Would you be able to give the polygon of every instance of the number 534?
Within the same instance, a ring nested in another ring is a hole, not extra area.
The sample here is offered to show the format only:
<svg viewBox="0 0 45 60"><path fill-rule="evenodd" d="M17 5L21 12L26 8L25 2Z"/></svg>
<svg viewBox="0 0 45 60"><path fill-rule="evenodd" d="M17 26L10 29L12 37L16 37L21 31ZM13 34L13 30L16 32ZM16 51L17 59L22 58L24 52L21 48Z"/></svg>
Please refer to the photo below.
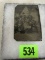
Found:
<svg viewBox="0 0 45 60"><path fill-rule="evenodd" d="M33 56L35 52L34 51L34 47L24 47L23 50L23 55L29 55L33 54Z"/></svg>

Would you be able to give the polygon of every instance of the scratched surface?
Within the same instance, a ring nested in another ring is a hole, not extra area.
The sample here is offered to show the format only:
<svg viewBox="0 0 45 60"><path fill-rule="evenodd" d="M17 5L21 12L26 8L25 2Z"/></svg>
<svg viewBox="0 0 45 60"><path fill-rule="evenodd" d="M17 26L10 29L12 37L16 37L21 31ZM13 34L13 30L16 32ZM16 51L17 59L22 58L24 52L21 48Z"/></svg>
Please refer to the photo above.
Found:
<svg viewBox="0 0 45 60"><path fill-rule="evenodd" d="M38 5L28 5L24 4L26 5L22 4L24 5L17 5L15 8L15 13L14 18L15 16L14 21L14 37L16 40L17 41L41 41L42 40L42 36L41 38L42 35L41 33L42 33L41 29L42 31L41 27L40 20L40 17Z"/></svg>

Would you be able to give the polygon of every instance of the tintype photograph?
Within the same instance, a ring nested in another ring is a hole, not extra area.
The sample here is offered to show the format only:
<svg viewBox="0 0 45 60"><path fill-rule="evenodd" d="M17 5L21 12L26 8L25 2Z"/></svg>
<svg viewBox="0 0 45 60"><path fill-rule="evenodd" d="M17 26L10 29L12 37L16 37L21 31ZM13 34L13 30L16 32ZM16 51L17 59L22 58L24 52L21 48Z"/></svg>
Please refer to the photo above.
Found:
<svg viewBox="0 0 45 60"><path fill-rule="evenodd" d="M41 26L40 17L38 5L18 5L15 7L14 20L14 39L17 41L42 41L42 35Z"/></svg>

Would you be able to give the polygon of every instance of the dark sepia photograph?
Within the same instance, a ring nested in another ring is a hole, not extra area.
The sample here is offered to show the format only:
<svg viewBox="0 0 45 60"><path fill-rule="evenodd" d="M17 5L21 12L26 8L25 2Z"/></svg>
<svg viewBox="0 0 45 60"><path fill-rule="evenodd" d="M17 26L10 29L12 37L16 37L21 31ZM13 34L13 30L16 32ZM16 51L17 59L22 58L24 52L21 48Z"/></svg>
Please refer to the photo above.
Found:
<svg viewBox="0 0 45 60"><path fill-rule="evenodd" d="M17 41L42 41L42 35L41 26L40 17L38 5L18 5L15 7L14 18L14 39Z"/></svg>

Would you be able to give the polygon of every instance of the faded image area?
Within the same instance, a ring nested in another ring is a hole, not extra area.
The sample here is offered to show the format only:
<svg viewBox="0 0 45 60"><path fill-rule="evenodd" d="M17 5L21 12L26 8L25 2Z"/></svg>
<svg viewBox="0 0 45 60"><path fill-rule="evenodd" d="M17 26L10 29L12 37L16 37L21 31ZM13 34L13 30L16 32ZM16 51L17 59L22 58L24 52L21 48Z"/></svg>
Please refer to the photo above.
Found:
<svg viewBox="0 0 45 60"><path fill-rule="evenodd" d="M14 18L15 16L14 21L14 39L17 41L41 41L42 40L42 36L41 33L42 35L41 30L40 17L39 12L38 5L17 5L15 8L15 13Z"/></svg>

